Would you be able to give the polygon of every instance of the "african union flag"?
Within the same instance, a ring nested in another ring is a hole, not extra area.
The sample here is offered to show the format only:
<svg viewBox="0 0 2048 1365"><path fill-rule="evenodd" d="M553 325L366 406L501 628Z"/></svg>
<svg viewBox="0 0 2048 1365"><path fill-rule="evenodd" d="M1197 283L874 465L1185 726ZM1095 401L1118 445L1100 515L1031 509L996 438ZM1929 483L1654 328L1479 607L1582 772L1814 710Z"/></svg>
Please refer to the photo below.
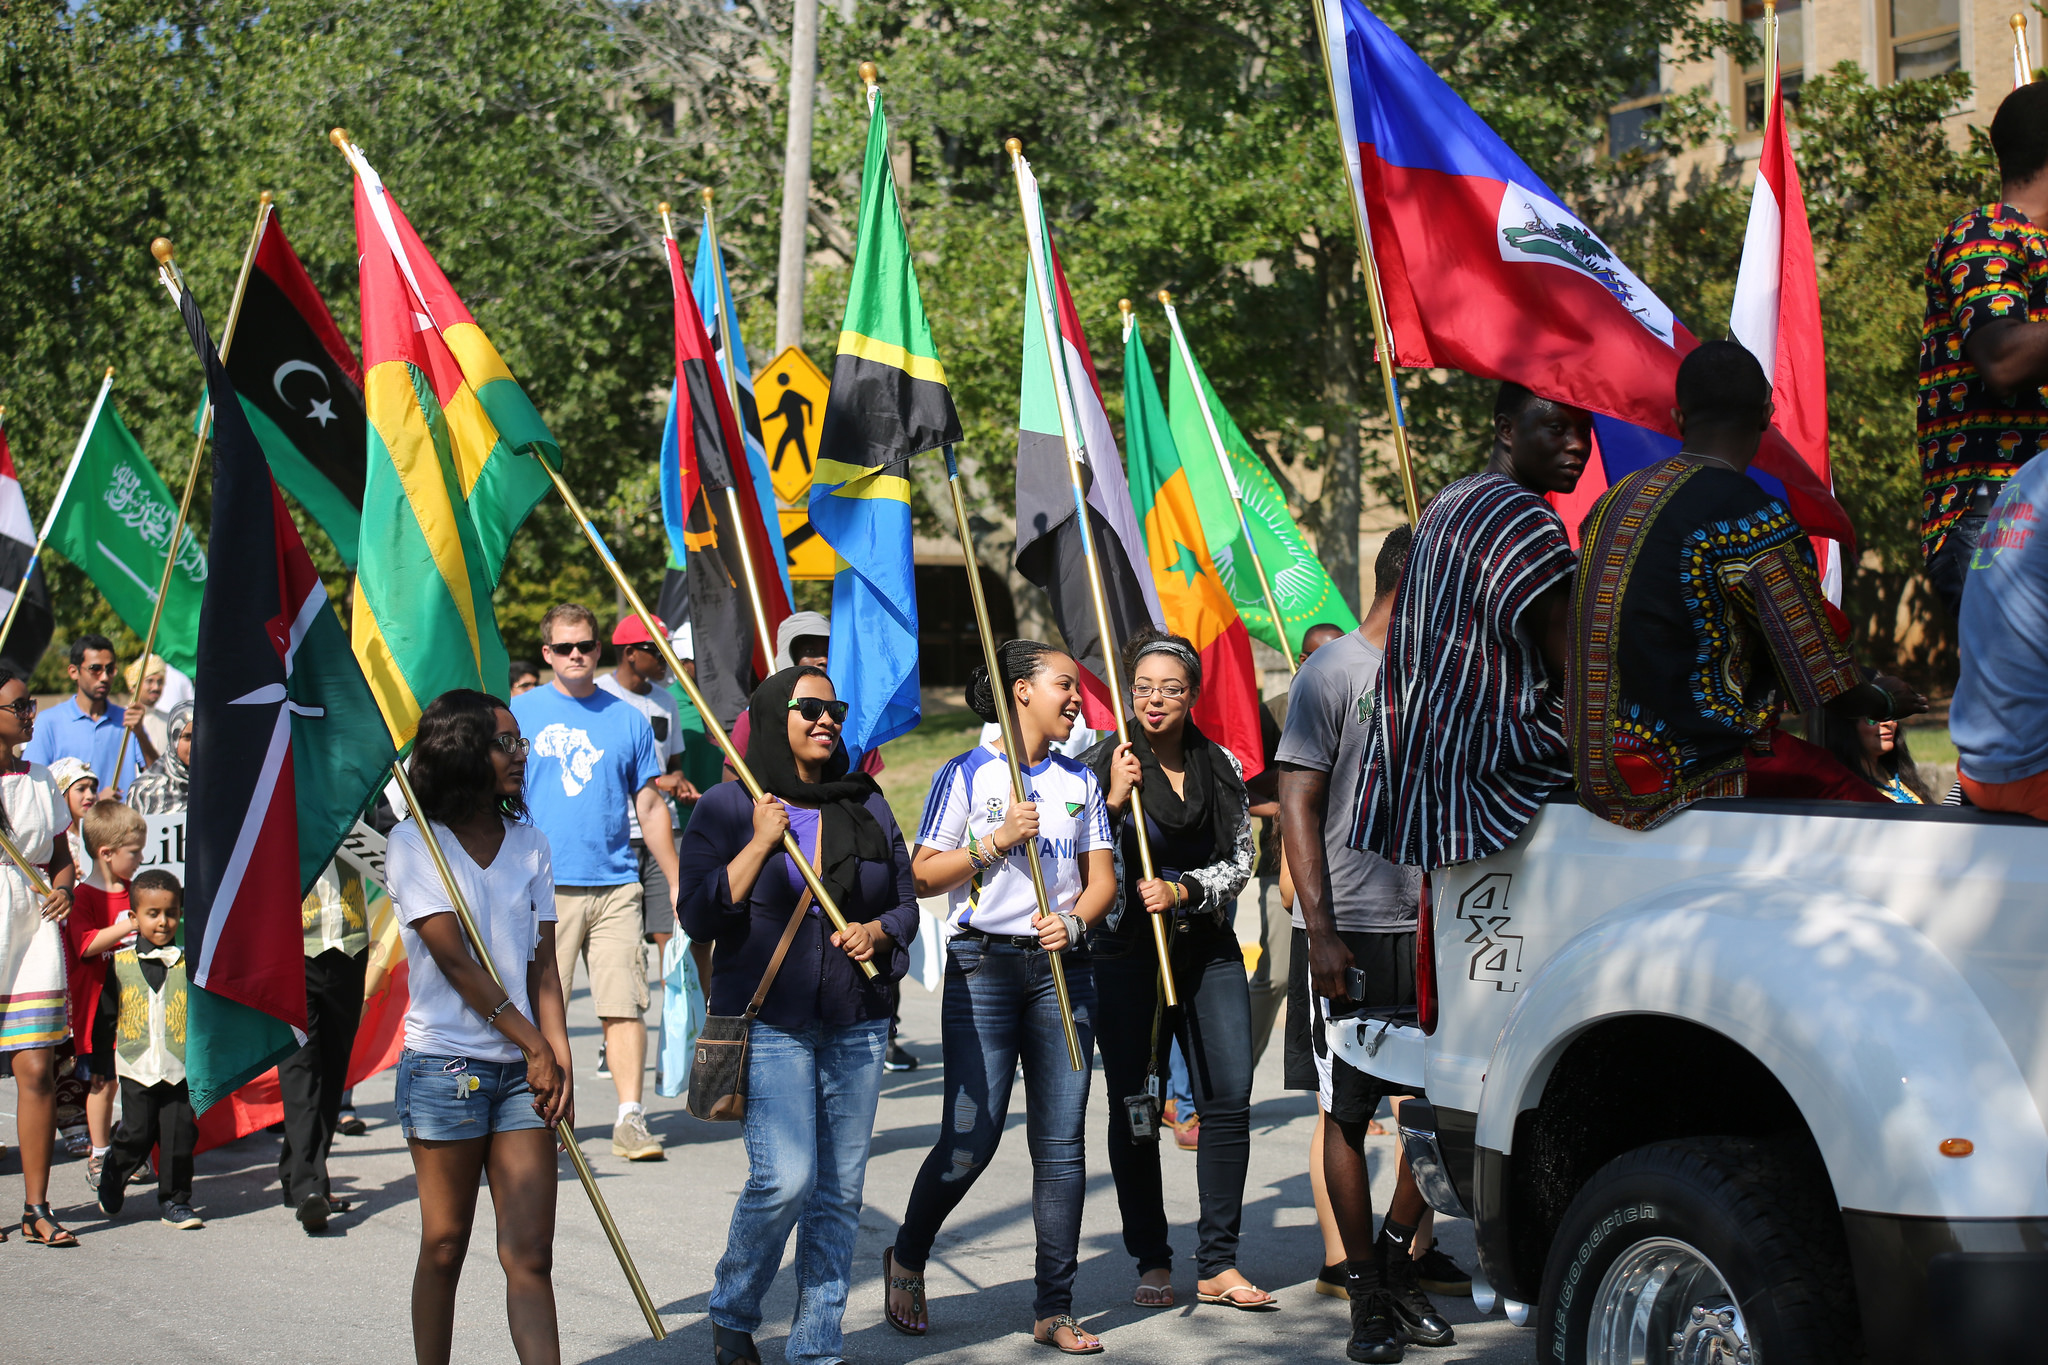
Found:
<svg viewBox="0 0 2048 1365"><path fill-rule="evenodd" d="M351 143L342 147L356 173L355 210L360 269L368 453L351 642L396 743L409 743L423 706L451 687L496 691L504 686L509 661L496 624L491 598L513 534L551 484L541 458L559 469L560 451L544 423L367 161Z"/></svg>
<svg viewBox="0 0 2048 1365"><path fill-rule="evenodd" d="M918 625L914 579L908 461L912 455L961 440L961 429L922 305L888 159L886 115L876 91L866 151L855 261L808 505L811 524L837 555L828 668L839 697L850 705L843 738L850 752L864 752L913 729L919 720Z"/></svg>

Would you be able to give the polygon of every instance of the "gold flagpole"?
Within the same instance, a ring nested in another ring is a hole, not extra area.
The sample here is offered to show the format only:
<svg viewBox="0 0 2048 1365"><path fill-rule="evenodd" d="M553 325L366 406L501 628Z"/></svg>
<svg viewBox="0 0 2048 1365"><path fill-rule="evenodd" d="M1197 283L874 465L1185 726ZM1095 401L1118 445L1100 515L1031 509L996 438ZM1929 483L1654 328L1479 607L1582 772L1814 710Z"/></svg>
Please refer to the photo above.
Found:
<svg viewBox="0 0 2048 1365"><path fill-rule="evenodd" d="M1331 64L1330 37L1325 5L1330 0L1309 0L1315 18L1345 174L1346 196L1359 246L1378 361L1393 432L1395 449L1410 526L1419 522L1419 500L1394 366L1393 344L1368 227L1360 203L1361 189L1351 174L1353 150L1346 145L1347 134L1338 108L1335 76Z"/></svg>
<svg viewBox="0 0 2048 1365"><path fill-rule="evenodd" d="M0 850L23 874L38 895L47 898L51 890L51 886L41 869L27 859L4 826L0 826ZM60 833L59 838L65 837Z"/></svg>
<svg viewBox="0 0 2048 1365"><path fill-rule="evenodd" d="M2034 77L2034 66L2028 34L2028 22L2026 14L2022 11L2013 13L2009 21L2013 36L2013 49L2012 54L2014 88L2033 83Z"/></svg>
<svg viewBox="0 0 2048 1365"><path fill-rule="evenodd" d="M1039 297L1040 319L1054 391L1089 586L1104 657L1104 668L1120 746L1129 743L1129 728L1122 697L1119 650L1110 619L1104 585L1089 523L1081 470L1082 448L1065 372L1063 335L1059 328L1049 260L1041 261L1035 243L1040 225L1029 222L1030 200L1024 187L1028 164L1023 157L1020 139L1006 139L1020 196L1020 210L1026 215L1027 255ZM1178 1003L1163 917L1147 913L1159 960L1165 1004L1174 1008ZM1141 794L1135 787L1131 794L1131 811L1143 878L1151 881L1156 874L1145 826Z"/></svg>
<svg viewBox="0 0 2048 1365"><path fill-rule="evenodd" d="M665 1340L667 1332L639 1274L567 1117L556 1123L556 1134L568 1154L605 1234L623 1270L655 1341ZM403 762L393 762L392 771L414 823L433 862L472 951L493 982L503 989L503 980L429 821L416 799Z"/></svg>
<svg viewBox="0 0 2048 1365"><path fill-rule="evenodd" d="M743 476L752 490L752 471L745 447L745 426L739 403L736 333L726 305L723 259L717 236L713 208L714 190L707 185L701 192L704 214L704 230L710 240L715 262L715 307L725 359L725 384L740 440L739 449L730 454L737 463L734 473L735 483ZM764 665L772 672L777 649L766 619L764 603L735 484L729 484L725 490L729 513L734 522L750 602L763 653ZM664 225L670 220L664 210Z"/></svg>
<svg viewBox="0 0 2048 1365"><path fill-rule="evenodd" d="M102 407L109 393L115 369L110 366L106 369L101 387L92 406L56 495L42 523L30 558L4 620L0 622L0 647L4 647L18 613L24 595L61 506L74 478Z"/></svg>
<svg viewBox="0 0 2048 1365"><path fill-rule="evenodd" d="M153 599L151 621L145 636L142 655L142 674L146 674L180 550L211 425L212 410L202 378L202 412L185 483L167 551L163 573ZM217 350L224 363L228 356L246 288L271 210L272 194L266 190L260 194L258 212L235 285L230 305ZM159 264L159 278L175 303L179 299L186 282L174 259L174 247L167 237L153 240L150 250ZM134 731L124 727L113 771L105 779L118 794L126 748Z"/></svg>
<svg viewBox="0 0 2048 1365"><path fill-rule="evenodd" d="M1239 520L1241 534L1253 566L1291 676L1299 671L1296 654L1289 641L1283 618L1261 558L1253 542L1239 482L1231 466L1199 375L1194 368L1192 357L1169 292L1162 288L1156 295L1166 314L1209 437L1210 447L1222 472ZM1128 300L1120 300L1120 307L1129 321L1130 305Z"/></svg>
<svg viewBox="0 0 2048 1365"><path fill-rule="evenodd" d="M1778 19L1776 11L1776 0L1764 0L1765 22L1764 44L1766 51L1765 91L1766 107L1766 127L1778 115L1780 107L1777 98L1777 87L1779 68L1778 37Z"/></svg>

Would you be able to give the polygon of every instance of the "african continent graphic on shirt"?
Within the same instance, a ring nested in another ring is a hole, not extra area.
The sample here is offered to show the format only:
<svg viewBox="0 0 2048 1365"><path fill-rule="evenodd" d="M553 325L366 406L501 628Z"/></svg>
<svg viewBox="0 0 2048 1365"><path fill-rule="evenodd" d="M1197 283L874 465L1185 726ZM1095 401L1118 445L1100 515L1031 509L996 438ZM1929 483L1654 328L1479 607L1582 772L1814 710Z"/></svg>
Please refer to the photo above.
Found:
<svg viewBox="0 0 2048 1365"><path fill-rule="evenodd" d="M557 722L546 725L532 741L532 750L542 756L556 759L561 763L560 776L565 794L570 797L576 797L593 777L597 764L604 756L604 750L596 747L585 729Z"/></svg>

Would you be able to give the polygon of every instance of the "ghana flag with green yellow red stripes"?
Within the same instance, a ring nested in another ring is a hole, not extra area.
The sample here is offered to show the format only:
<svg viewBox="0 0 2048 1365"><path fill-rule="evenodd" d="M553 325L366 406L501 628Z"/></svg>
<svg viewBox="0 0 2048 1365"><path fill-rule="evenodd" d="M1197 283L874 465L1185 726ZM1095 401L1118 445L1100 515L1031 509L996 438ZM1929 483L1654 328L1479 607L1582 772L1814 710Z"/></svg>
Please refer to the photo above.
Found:
<svg viewBox="0 0 2048 1365"><path fill-rule="evenodd" d="M1190 640L1202 664L1201 690L1190 716L1205 736L1235 753L1248 779L1265 767L1259 714L1260 696L1249 636L1214 563L1183 464L1133 316L1126 313L1124 335L1125 439L1130 493L1168 630Z"/></svg>
<svg viewBox="0 0 2048 1365"><path fill-rule="evenodd" d="M491 600L513 534L551 485L540 459L560 469L560 447L361 152L346 145L355 180L368 453L351 642L396 744L409 743L423 707L448 689L467 687L494 693L504 685L508 662Z"/></svg>

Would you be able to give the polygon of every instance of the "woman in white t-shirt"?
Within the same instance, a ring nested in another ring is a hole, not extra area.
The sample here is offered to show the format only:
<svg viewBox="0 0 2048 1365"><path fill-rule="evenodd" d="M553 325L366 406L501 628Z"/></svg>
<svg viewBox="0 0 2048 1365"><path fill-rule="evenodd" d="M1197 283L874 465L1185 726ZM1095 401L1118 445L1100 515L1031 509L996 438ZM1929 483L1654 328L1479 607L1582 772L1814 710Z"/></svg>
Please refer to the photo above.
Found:
<svg viewBox="0 0 2048 1365"><path fill-rule="evenodd" d="M556 914L547 838L525 821L522 797L527 746L505 702L480 692L456 689L434 700L421 716L409 770L419 809L390 836L387 858L389 887L411 968L404 1051L398 1066L396 1108L416 1169L423 1231L411 1302L416 1356L420 1362L446 1362L450 1357L457 1286L474 1220L479 1174L488 1170L513 1343L522 1362L560 1359L551 1273L557 1180L555 1124L574 1117L565 1010L553 943ZM425 816L504 984L496 982L473 954L418 823Z"/></svg>
<svg viewBox="0 0 2048 1365"><path fill-rule="evenodd" d="M1088 768L1052 748L1070 735L1080 708L1080 670L1072 657L1037 641L1012 641L999 651L1000 670L1018 722L1029 800L1016 804L1000 742L982 744L949 762L935 779L911 858L919 896L947 895L949 938L942 1009L945 1131L919 1171L896 1242L884 1258L887 1322L901 1332L921 1336L929 1330L922 1272L942 1224L993 1159L1005 1124L1012 1080L1021 1060L1029 1092L1028 1141L1032 1157L1037 1266L1034 1339L1070 1354L1097 1354L1102 1345L1070 1315L1085 1186L1084 1123L1090 1071L1071 1067L1047 955L1064 951L1068 989L1083 1058L1091 1052L1095 992L1082 932L1106 913L1115 894L1110 836L1102 791ZM995 694L985 669L974 670L967 702L986 722L997 719ZM1024 846L1035 838L1053 914L1040 915Z"/></svg>

